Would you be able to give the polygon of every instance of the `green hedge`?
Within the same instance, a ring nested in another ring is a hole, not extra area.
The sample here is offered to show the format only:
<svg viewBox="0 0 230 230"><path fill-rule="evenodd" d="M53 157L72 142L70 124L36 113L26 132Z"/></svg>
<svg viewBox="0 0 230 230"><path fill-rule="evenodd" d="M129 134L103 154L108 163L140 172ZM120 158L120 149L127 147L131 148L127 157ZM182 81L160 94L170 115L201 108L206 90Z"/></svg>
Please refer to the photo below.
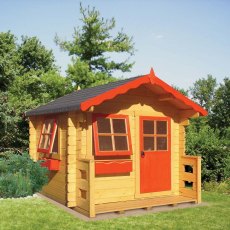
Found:
<svg viewBox="0 0 230 230"><path fill-rule="evenodd" d="M35 193L41 190L44 185L48 182L48 175L47 177L48 170L40 166L40 162L35 162L30 158L28 153L18 154L11 152L6 152L0 156L0 162L0 197L6 198L9 197L24 197Z"/></svg>

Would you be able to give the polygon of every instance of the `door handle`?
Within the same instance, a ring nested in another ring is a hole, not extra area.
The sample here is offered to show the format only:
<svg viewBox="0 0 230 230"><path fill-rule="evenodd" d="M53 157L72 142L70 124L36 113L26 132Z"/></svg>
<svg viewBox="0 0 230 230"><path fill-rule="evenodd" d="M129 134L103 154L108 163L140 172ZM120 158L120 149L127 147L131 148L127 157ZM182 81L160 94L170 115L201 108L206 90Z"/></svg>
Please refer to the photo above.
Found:
<svg viewBox="0 0 230 230"><path fill-rule="evenodd" d="M141 151L141 157L144 158L145 156L145 152L143 151Z"/></svg>

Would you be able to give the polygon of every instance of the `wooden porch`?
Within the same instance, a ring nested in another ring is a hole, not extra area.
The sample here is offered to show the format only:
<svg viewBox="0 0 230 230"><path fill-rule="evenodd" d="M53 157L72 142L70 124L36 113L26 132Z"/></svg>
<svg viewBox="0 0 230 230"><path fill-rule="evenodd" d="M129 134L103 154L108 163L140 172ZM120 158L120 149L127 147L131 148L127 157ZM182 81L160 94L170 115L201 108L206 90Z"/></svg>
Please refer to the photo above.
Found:
<svg viewBox="0 0 230 230"><path fill-rule="evenodd" d="M183 203L187 203L196 202L198 201L194 198L187 197L179 195L178 196L174 195L176 196L165 196L154 198L145 198L127 201L120 202L116 202L103 204L99 204L95 205L95 214L97 214L109 212L119 212L127 210L143 208L149 209L150 208L158 206L171 205L175 205Z"/></svg>

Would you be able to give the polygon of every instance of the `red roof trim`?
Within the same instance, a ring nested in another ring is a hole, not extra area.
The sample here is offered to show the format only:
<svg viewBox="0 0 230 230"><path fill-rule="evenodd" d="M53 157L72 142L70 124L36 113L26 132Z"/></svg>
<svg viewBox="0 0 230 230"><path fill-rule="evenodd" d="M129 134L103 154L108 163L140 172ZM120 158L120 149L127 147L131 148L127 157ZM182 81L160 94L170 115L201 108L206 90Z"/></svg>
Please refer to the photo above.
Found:
<svg viewBox="0 0 230 230"><path fill-rule="evenodd" d="M205 116L209 113L207 111L197 104L179 92L157 77L155 75L154 80L155 84L160 86L162 88L169 93L170 93L177 99L183 102L187 105L191 107L192 107L192 109L198 112L203 116Z"/></svg>
<svg viewBox="0 0 230 230"><path fill-rule="evenodd" d="M148 83L150 82L149 75L143 75L143 76L133 80L133 81L127 83L102 94L97 96L93 98L91 98L86 101L82 102L80 106L82 111L86 111L88 109L92 106L98 105L105 101L106 100L112 99L118 95L126 93L128 90L136 88L143 84Z"/></svg>
<svg viewBox="0 0 230 230"><path fill-rule="evenodd" d="M155 84L159 86L164 89L167 93L171 93L175 98L181 101L190 107L195 111L200 113L203 116L207 116L208 112L200 106L179 92L157 77L156 76L152 68L149 74L145 75L125 84L111 90L95 97L87 100L81 103L81 109L82 111L86 111L88 109L92 106L98 105L102 103L106 100L112 99L118 95L126 93L128 90L136 88L145 83Z"/></svg>

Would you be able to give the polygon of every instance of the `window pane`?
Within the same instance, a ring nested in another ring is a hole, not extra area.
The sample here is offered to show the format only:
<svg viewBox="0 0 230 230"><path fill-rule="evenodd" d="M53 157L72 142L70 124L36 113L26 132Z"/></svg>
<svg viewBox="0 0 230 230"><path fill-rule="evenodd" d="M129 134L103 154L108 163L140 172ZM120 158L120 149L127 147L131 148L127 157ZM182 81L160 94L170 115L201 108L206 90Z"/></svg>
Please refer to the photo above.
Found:
<svg viewBox="0 0 230 230"><path fill-rule="evenodd" d="M157 150L167 150L167 137L157 137Z"/></svg>
<svg viewBox="0 0 230 230"><path fill-rule="evenodd" d="M45 135L44 133L41 137L41 139L40 143L39 148L44 149L49 149L50 145L50 135L48 134Z"/></svg>
<svg viewBox="0 0 230 230"><path fill-rule="evenodd" d="M154 150L154 137L144 137L144 151L149 151Z"/></svg>
<svg viewBox="0 0 230 230"><path fill-rule="evenodd" d="M126 133L126 130L125 119L112 119L113 125L113 132L116 133Z"/></svg>
<svg viewBox="0 0 230 230"><path fill-rule="evenodd" d="M54 124L54 120L52 119L47 119L49 120L45 120L43 133L51 133L53 129Z"/></svg>
<svg viewBox="0 0 230 230"><path fill-rule="evenodd" d="M127 137L128 136L114 136L115 144L115 150L128 150Z"/></svg>
<svg viewBox="0 0 230 230"><path fill-rule="evenodd" d="M154 121L148 120L144 120L143 123L143 133L146 134L154 134Z"/></svg>
<svg viewBox="0 0 230 230"><path fill-rule="evenodd" d="M165 121L157 121L157 134L167 134L167 122Z"/></svg>
<svg viewBox="0 0 230 230"><path fill-rule="evenodd" d="M111 133L110 120L111 119L105 118L98 118L97 121L98 133Z"/></svg>
<svg viewBox="0 0 230 230"><path fill-rule="evenodd" d="M112 148L112 137L110 136L99 136L99 147L100 151L110 151L114 150Z"/></svg>
<svg viewBox="0 0 230 230"><path fill-rule="evenodd" d="M53 149L52 152L57 153L58 153L58 131L57 129L54 139Z"/></svg>

